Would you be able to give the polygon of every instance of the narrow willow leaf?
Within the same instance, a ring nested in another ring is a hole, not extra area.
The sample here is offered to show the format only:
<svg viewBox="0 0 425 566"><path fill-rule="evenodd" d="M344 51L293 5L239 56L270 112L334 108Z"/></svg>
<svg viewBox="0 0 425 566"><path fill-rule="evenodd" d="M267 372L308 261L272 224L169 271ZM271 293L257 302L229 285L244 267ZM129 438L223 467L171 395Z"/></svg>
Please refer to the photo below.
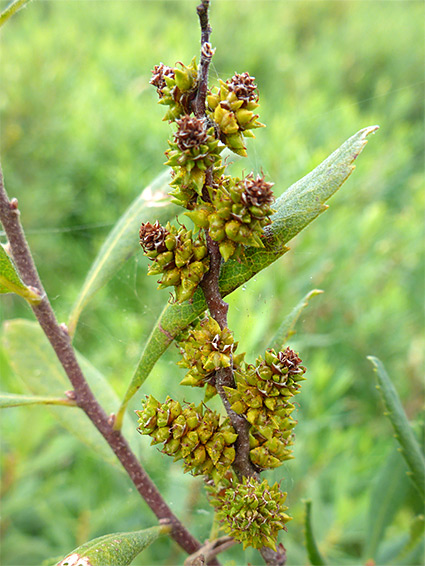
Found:
<svg viewBox="0 0 425 566"><path fill-rule="evenodd" d="M389 456L383 467L379 471L375 479L373 487L371 491L367 524L363 563L367 563L371 561L376 561L380 545L384 539L386 530L392 522L395 516L404 502L409 490L408 489L409 485L405 477L407 470L406 464L400 453L395 449Z"/></svg>
<svg viewBox="0 0 425 566"><path fill-rule="evenodd" d="M0 27L5 24L8 19L12 17L15 13L26 6L31 0L13 0L3 11L0 15Z"/></svg>
<svg viewBox="0 0 425 566"><path fill-rule="evenodd" d="M75 407L76 406L75 402L65 398L46 397L22 395L16 394L11 394L0 392L0 409L25 405L58 405Z"/></svg>
<svg viewBox="0 0 425 566"><path fill-rule="evenodd" d="M377 357L369 356L368 358L374 366L378 381L377 387L380 392L386 408L388 417L394 429L396 438L400 446L403 455L410 470L409 476L412 480L422 498L424 498L425 486L425 459L422 453L414 432L409 423L396 390L393 385L381 361Z"/></svg>
<svg viewBox="0 0 425 566"><path fill-rule="evenodd" d="M166 196L171 173L167 170L155 178L151 184L136 198L116 224L102 246L88 274L71 312L68 324L70 335L74 335L81 312L97 291L106 284L109 280L140 247L138 237L139 228L142 222L158 220L162 222L171 218L178 208L170 203L170 197Z"/></svg>
<svg viewBox="0 0 425 566"><path fill-rule="evenodd" d="M12 261L1 244L0 245L0 294L10 293L14 293L19 295L28 301L31 305L36 305L41 302L42 298L36 289L26 286L22 281Z"/></svg>
<svg viewBox="0 0 425 566"><path fill-rule="evenodd" d="M19 319L4 322L2 341L5 353L12 368L16 374L22 381L25 388L30 394L44 396L63 396L64 392L72 387L50 344L38 324L32 321ZM118 462L105 440L89 420L83 411L77 410L70 412L61 407L49 405L45 408L71 433L111 464L118 466ZM102 374L95 369L83 356L78 355L78 360L85 376L94 393L106 412L112 412L119 402L118 398ZM135 427L129 422L125 422L123 430L131 445L137 449L140 444Z"/></svg>
<svg viewBox="0 0 425 566"><path fill-rule="evenodd" d="M121 566L129 566L136 556L157 539L160 535L169 533L172 529L167 526L158 526L147 529L133 532L109 534L95 539L81 546L76 549L57 564L57 566L104 566L108 565Z"/></svg>
<svg viewBox="0 0 425 566"><path fill-rule="evenodd" d="M273 223L264 230L264 248L247 247L242 261L230 260L223 264L220 277L220 289L222 296L226 296L276 260L290 249L285 245L313 220L328 208L325 203L340 187L353 171L355 167L353 163L367 143L366 137L377 130L377 125L362 129L349 139L314 170L293 185L278 198L274 205L276 212L271 218ZM155 363L161 356L175 337L200 314L207 308L201 289L197 289L191 303L167 305L158 320L143 350L137 367L117 415L115 427L120 428L123 415L130 400L146 379Z"/></svg>
<svg viewBox="0 0 425 566"><path fill-rule="evenodd" d="M310 563L314 566L325 566L326 562L321 555L315 540L312 528L311 515L311 508L312 504L310 500L305 502L305 542L308 556Z"/></svg>
<svg viewBox="0 0 425 566"><path fill-rule="evenodd" d="M305 295L303 299L299 302L289 315L286 316L270 343L270 347L277 351L281 350L284 346L286 342L294 333L294 328L302 312L308 305L309 299L323 293L323 290L314 289Z"/></svg>

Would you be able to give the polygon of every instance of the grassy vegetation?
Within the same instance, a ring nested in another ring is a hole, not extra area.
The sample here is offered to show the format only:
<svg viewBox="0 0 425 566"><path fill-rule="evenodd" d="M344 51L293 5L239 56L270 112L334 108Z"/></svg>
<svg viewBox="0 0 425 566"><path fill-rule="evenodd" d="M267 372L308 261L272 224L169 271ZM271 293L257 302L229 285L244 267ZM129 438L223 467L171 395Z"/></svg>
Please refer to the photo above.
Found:
<svg viewBox="0 0 425 566"><path fill-rule="evenodd" d="M248 146L249 158L235 162L233 170L264 171L279 195L360 128L377 123L382 126L360 158L354 174L330 203L330 209L291 243L291 251L231 297L229 324L251 362L265 347L285 315L312 288L324 289L304 312L290 343L299 352L309 372L298 402L295 459L266 477L281 480L293 520L283 538L290 566L307 563L303 540L303 497L313 500L312 521L320 550L330 565L359 564L373 545L370 539L373 527L383 542L376 557L378 564L421 564L421 547L403 558L397 555L415 515L423 509L410 484L377 393L368 354L383 359L411 421L418 420L423 401L424 338L423 325L423 191L424 4L420 2L212 1L213 46L217 47L211 78L215 80L246 71L256 77L260 93L260 119L267 125ZM189 62L198 51L199 31L192 0L128 2L35 2L12 18L2 30L0 70L1 147L2 163L9 195L18 197L24 225L42 278L60 321L65 321L90 266L108 232L133 199L162 169L169 129L150 83L150 69L157 63ZM107 465L59 426L45 408L10 409L2 413L3 532L2 563L12 566L40 564L44 559L64 554L82 542L109 532L141 529L153 525L155 519L119 469ZM168 297L167 291L156 291L155 279L146 277L147 260L141 253L129 261L83 312L74 345L103 373L119 395L123 395L150 330ZM212 516L200 480L186 476L140 437L142 461L172 507L198 537L207 538ZM178 384L185 371L176 367L177 353L173 346L156 367L143 389L161 399L181 391ZM176 548L165 538L146 550L133 564L176 564ZM4 318L33 318L29 308L18 297L6 296L1 301ZM25 392L1 352L2 391ZM379 518L374 507L383 485L388 515ZM233 549L222 557L241 565L241 551ZM255 551L245 556L253 564L260 563ZM184 390L186 400L199 398L196 392ZM137 395L132 408L138 407L141 395Z"/></svg>

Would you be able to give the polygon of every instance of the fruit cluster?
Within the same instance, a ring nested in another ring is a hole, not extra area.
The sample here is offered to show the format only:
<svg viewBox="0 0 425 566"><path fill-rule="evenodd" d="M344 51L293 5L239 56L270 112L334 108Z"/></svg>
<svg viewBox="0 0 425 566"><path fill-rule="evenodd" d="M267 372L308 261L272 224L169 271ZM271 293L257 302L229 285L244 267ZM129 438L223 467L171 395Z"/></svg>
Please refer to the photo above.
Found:
<svg viewBox="0 0 425 566"><path fill-rule="evenodd" d="M287 494L281 492L277 483L272 486L269 485L266 479L261 482L252 477L248 478L244 477L242 482L238 483L231 479L224 478L221 485L217 488L210 488L211 495L210 500L216 511L217 517L223 525L225 531L236 540L242 543L244 550L248 545L258 549L266 546L276 550L276 539L279 531L285 528L285 524L291 519L285 512L287 508L284 504Z"/></svg>
<svg viewBox="0 0 425 566"><path fill-rule="evenodd" d="M254 111L259 107L257 89L254 79L247 73L237 74L208 93L206 100L206 116L201 118L194 115L193 106L198 87L198 70L194 59L188 67L180 63L174 69L161 63L154 68L151 84L156 87L160 103L169 107L163 119L175 124L176 130L166 152L167 163L173 171L171 196L174 202L187 209L187 214L193 221L197 229L207 229L213 241L218 242L221 255L226 262L231 257L238 259L243 253L245 246L263 247L262 234L264 226L270 223L270 215L274 212L271 206L273 202L272 183L268 183L262 175L249 174L241 180L225 175L221 152L226 146L236 154L247 156L243 137L254 137L252 130L263 126ZM175 285L178 303L190 298L204 274L197 267L194 274L178 274L174 267L160 280L160 286ZM156 266L149 270L153 274L164 268L166 257L158 259Z"/></svg>
<svg viewBox="0 0 425 566"><path fill-rule="evenodd" d="M215 385L215 372L222 368L238 366L242 361L244 354L234 356L238 343L234 341L232 332L227 327L221 330L216 320L208 316L199 321L193 326L189 326L179 338L179 345L182 358L178 365L189 370L180 384L198 387L206 386L206 399L211 398L216 392Z"/></svg>
<svg viewBox="0 0 425 566"><path fill-rule="evenodd" d="M154 275L163 274L159 282L159 289L174 285L176 296L176 301L180 303L191 298L204 275L209 270L209 261L207 248L202 233L198 234L197 238L193 240L192 233L182 226L178 229L168 223L165 228L156 221L153 225L149 223L142 224L139 232L140 242L147 256L153 261L148 270L148 275Z"/></svg>
<svg viewBox="0 0 425 566"><path fill-rule="evenodd" d="M276 548L277 535L289 519L284 502L286 496L277 485L256 479L259 471L277 467L290 458L294 426L292 398L299 390L305 370L298 355L289 348L281 352L269 350L253 364L245 364L243 354L235 354L238 345L228 327L222 328L214 318L206 316L187 327L177 339L182 358L178 365L188 370L180 384L205 388L205 402L217 393L217 386L235 426L242 420L234 414L241 415L249 426L249 453L251 464L248 478L238 467L235 448L238 436L228 418L224 418L204 405L182 404L168 397L163 404L150 395L139 412L139 433L150 436L154 445L163 445L160 451L184 462L184 470L195 475L204 475L212 493L211 500L225 531L244 546ZM263 247L263 228L271 222L274 198L271 184L262 175L247 174L241 178L226 175L221 153L225 147L239 155L246 156L245 138L254 137L253 130L264 126L258 120L258 95L254 78L247 73L238 74L207 93L205 112L200 113L196 103L199 85L198 68L194 59L188 67L180 63L174 69L161 63L154 68L151 83L156 87L160 104L168 106L164 119L174 124L175 130L166 153L168 166L172 168L171 195L174 202L186 209L185 215L195 224L194 232L183 227L145 223L140 227L140 242L151 263L147 274L160 275L159 288L173 286L177 302L189 301L210 267L209 249L215 241L223 260L242 260L246 246ZM220 372L232 372L235 387L218 387Z"/></svg>
<svg viewBox="0 0 425 566"><path fill-rule="evenodd" d="M237 413L243 415L251 425L250 432L250 459L260 469L274 468L280 466L283 461L293 458L290 447L293 443L293 435L292 431L297 422L290 416L295 407L289 400L300 391L300 381L304 380L305 367L301 365L301 360L295 352L288 347L283 351L277 353L271 349L266 351L264 359L260 356L256 361L256 365L245 365L245 369L235 371L236 389L226 387L225 390L232 408Z"/></svg>
<svg viewBox="0 0 425 566"><path fill-rule="evenodd" d="M189 471L194 475L209 475L217 484L236 458L234 444L238 436L226 417L220 424L220 415L201 404L197 407L192 403L182 407L180 403L168 397L162 404L152 396L148 396L143 405L143 409L135 412L139 418L139 432L152 438L152 445L163 443L162 451L178 460L183 459L185 472Z"/></svg>

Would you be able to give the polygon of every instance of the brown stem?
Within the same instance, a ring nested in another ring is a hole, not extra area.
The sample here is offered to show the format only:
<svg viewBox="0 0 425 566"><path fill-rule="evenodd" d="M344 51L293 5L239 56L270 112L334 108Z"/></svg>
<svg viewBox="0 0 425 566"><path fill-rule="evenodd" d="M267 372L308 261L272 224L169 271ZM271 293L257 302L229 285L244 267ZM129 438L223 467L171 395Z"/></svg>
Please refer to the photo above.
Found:
<svg viewBox="0 0 425 566"><path fill-rule="evenodd" d="M250 426L246 419L232 410L223 386L235 388L233 373L233 366L216 371L216 387L233 427L238 435L235 447L236 454L233 467L240 480L243 476L259 478L259 474L252 463L249 456L250 447L249 438L249 432ZM211 316L217 321L222 330L228 326L227 318L228 306L224 301L219 290L219 279L221 263L221 256L218 244L212 240L206 230L206 239L210 262L210 268L200 284ZM210 62L214 52L209 42L211 31L208 18L209 0L203 0L197 8L201 29L201 52L200 65L198 73L198 86L196 96L192 103L193 111L198 118L206 118L205 102L208 89L208 74ZM267 566L283 566L286 562L286 554L284 550L281 554L279 546L277 551L264 547L260 551ZM213 167L207 170L205 185L211 186L213 179ZM205 201L209 201L209 197L204 186L203 196Z"/></svg>
<svg viewBox="0 0 425 566"><path fill-rule="evenodd" d="M50 342L74 389L76 403L87 415L108 443L126 471L139 493L159 519L168 523L173 527L171 535L178 544L189 554L196 552L202 545L192 536L173 513L164 500L156 487L137 459L120 431L113 430L113 423L99 404L86 381L75 355L69 335L64 327L59 325L41 282L19 219L20 214L17 205L16 199L9 200L4 187L2 171L0 165L0 218L9 242L15 264L24 283L38 289L44 298L38 306L32 306L35 316Z"/></svg>
<svg viewBox="0 0 425 566"><path fill-rule="evenodd" d="M280 543L277 547L276 551L268 547L263 547L260 552L267 566L286 566L286 551L283 545Z"/></svg>
<svg viewBox="0 0 425 566"><path fill-rule="evenodd" d="M258 474L251 462L249 456L249 431L250 425L243 416L239 415L232 410L223 386L235 388L232 366L216 371L216 385L217 391L229 416L231 422L238 436L236 443L236 456L233 466L239 477L246 476L253 476L258 478ZM219 290L219 279L221 260L218 244L211 239L207 232L206 238L210 261L210 269L203 279L200 285L205 297L207 305L211 315L218 323L221 329L227 328L227 318L228 304L224 302Z"/></svg>
<svg viewBox="0 0 425 566"><path fill-rule="evenodd" d="M236 455L233 467L240 478L244 476L254 476L258 478L258 474L251 462L249 456L249 424L244 417L239 415L232 410L223 387L235 387L233 375L233 368L229 367L216 372L216 387L230 420L238 435L236 443ZM218 323L222 330L228 326L227 318L228 304L223 300L219 288L219 278L222 258L219 249L218 243L212 240L206 230L206 239L210 262L210 269L201 282L200 285L205 297L210 314ZM200 118L205 117L205 99L207 91L208 71L210 61L213 53L208 42L211 31L208 19L209 0L203 0L197 9L201 27L201 62L198 77L198 91L194 103L194 113ZM206 185L212 185L213 173L212 167L207 170Z"/></svg>
<svg viewBox="0 0 425 566"><path fill-rule="evenodd" d="M195 115L199 118L205 117L205 103L208 87L208 77L209 67L214 51L209 43L211 29L209 22L208 12L210 0L203 0L197 8L201 29L201 49L200 64L198 74L198 84L196 96L192 104Z"/></svg>

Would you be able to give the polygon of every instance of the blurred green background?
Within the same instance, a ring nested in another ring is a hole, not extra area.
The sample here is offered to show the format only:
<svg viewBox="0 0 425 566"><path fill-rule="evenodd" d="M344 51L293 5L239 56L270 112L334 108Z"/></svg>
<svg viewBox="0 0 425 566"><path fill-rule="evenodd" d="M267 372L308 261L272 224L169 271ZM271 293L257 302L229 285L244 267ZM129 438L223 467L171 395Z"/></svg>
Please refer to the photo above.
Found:
<svg viewBox="0 0 425 566"><path fill-rule="evenodd" d="M279 195L363 126L381 126L358 160L356 171L330 203L330 209L294 240L289 253L230 297L230 324L250 362L261 353L285 314L312 288L324 289L303 314L290 345L299 351L309 373L298 401L295 459L265 476L281 481L293 520L281 538L288 550L288 566L307 564L303 540L303 498L313 499L313 520L320 549L332 565L364 563L365 541L376 519L370 495L379 488L384 468L398 462L390 424L384 416L368 354L384 361L413 423L418 419L423 403L424 335L423 300L424 284L423 175L424 103L424 2L212 0L212 45L217 48L211 71L212 82L246 71L256 77L260 93L260 120L267 125L248 146L249 157L233 165L233 171L263 170ZM66 320L87 272L110 229L140 191L162 171L169 129L149 81L155 63L189 62L200 48L195 0L158 1L64 1L33 1L1 30L0 91L2 164L7 190L19 200L23 223L45 286L60 321ZM2 411L2 563L7 566L37 565L47 558L63 555L86 540L110 532L150 527L156 521L123 473L99 459L64 430L42 407ZM169 294L146 277L147 260L140 253L129 261L83 312L75 340L76 347L104 374L120 396L125 391L143 345ZM141 459L174 510L200 539L208 537L212 516L199 479L193 479L140 438ZM376 561L381 564L422 564L421 548L402 559L396 556L415 514L424 510L404 474L396 491L387 493L388 523ZM178 384L185 372L177 367L178 353L172 346L143 387L162 400L167 394L200 400L201 392L182 390ZM166 538L146 550L133 564L178 564L185 559ZM7 296L0 301L4 318L33 318L30 309L17 297ZM1 356L2 391L23 392L3 352ZM227 564L262 563L257 552L234 549L222 556Z"/></svg>

